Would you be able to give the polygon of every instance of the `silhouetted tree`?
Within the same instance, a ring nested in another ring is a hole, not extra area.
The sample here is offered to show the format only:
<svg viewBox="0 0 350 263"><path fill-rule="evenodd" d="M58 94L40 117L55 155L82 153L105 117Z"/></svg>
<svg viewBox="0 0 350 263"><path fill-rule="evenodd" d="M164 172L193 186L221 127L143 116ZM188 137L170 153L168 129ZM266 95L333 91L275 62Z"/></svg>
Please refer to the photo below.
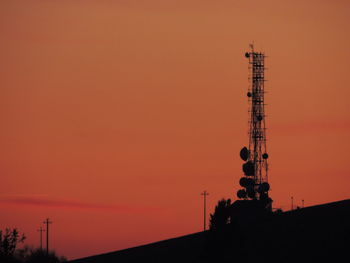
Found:
<svg viewBox="0 0 350 263"><path fill-rule="evenodd" d="M24 234L20 234L16 228L11 229L6 227L5 231L1 230L0 231L0 262L17 262L19 261L15 256L16 249L18 244L24 242L25 238Z"/></svg>
<svg viewBox="0 0 350 263"><path fill-rule="evenodd" d="M210 229L213 230L218 230L223 228L230 222L231 206L231 199L223 199L218 201L218 203L215 208L214 214L210 214Z"/></svg>
<svg viewBox="0 0 350 263"><path fill-rule="evenodd" d="M273 212L276 214L282 214L283 212L284 211L280 208L277 209Z"/></svg>
<svg viewBox="0 0 350 263"><path fill-rule="evenodd" d="M20 234L16 228L15 228L11 230L10 228L6 228L5 231L1 230L0 231L0 254L3 255L8 256L12 256L15 252L17 245L25 240L25 238L24 234L20 235Z"/></svg>
<svg viewBox="0 0 350 263"><path fill-rule="evenodd" d="M232 208L231 199L222 199L218 201L213 214L210 214L210 231L208 235L206 243L206 247L204 255L207 258L202 262L232 262L228 260L230 255L232 254L232 237L237 235L233 235L232 229L231 218Z"/></svg>
<svg viewBox="0 0 350 263"><path fill-rule="evenodd" d="M0 263L56 263L67 262L66 258L57 256L55 252L50 252L48 255L45 250L39 249L32 249L28 246L24 246L21 250L17 248L18 244L23 243L25 239L25 235L20 233L16 228L11 229L7 227L4 231L0 229Z"/></svg>
<svg viewBox="0 0 350 263"><path fill-rule="evenodd" d="M37 250L32 250L30 253L26 258L25 263L59 263L68 261L65 259L67 258L57 256L55 252L49 252L49 254L45 253L47 252L41 249L35 249Z"/></svg>
<svg viewBox="0 0 350 263"><path fill-rule="evenodd" d="M16 250L14 257L18 262L22 262L21 263L26 261L26 259L30 254L32 250L30 246L26 245L24 245L23 248L19 249Z"/></svg>

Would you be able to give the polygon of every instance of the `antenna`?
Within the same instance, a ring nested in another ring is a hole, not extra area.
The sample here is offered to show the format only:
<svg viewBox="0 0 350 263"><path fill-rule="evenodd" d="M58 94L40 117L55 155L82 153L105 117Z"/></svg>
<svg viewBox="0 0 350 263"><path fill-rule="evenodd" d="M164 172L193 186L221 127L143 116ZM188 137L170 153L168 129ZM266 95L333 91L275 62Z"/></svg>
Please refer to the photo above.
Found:
<svg viewBox="0 0 350 263"><path fill-rule="evenodd" d="M46 224L46 251L48 255L49 253L49 224L52 224L52 221L48 220L50 219L48 218L42 223Z"/></svg>
<svg viewBox="0 0 350 263"><path fill-rule="evenodd" d="M206 191L202 191L204 192L200 194L204 196L204 231L206 231L206 196L210 194L205 190Z"/></svg>
<svg viewBox="0 0 350 263"><path fill-rule="evenodd" d="M245 57L248 59L249 79L250 84L247 94L249 105L249 129L248 134L249 140L248 147L243 147L240 152L240 156L243 161L245 161L242 168L245 176L240 179L240 184L244 189L239 190L237 193L238 198L250 200L262 200L266 201L267 206L271 211L272 207L272 200L268 194L270 187L268 180L268 164L267 160L269 156L267 152L266 142L265 111L264 92L265 78L265 53L254 51L254 43L249 45L250 51L245 53Z"/></svg>

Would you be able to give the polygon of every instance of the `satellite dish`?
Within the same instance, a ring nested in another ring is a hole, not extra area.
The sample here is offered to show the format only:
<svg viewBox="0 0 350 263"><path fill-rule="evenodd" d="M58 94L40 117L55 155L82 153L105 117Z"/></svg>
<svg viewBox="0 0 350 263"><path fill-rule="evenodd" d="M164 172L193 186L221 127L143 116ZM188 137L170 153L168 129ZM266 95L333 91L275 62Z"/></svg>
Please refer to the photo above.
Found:
<svg viewBox="0 0 350 263"><path fill-rule="evenodd" d="M255 198L255 193L256 195L254 188L252 187L247 188L247 191L246 191L249 198Z"/></svg>
<svg viewBox="0 0 350 263"><path fill-rule="evenodd" d="M250 178L245 178L247 179L246 183L248 187L254 187L255 183L254 179Z"/></svg>
<svg viewBox="0 0 350 263"><path fill-rule="evenodd" d="M247 194L245 190L244 189L240 189L239 191L238 189L237 196L237 197L242 199L245 198L246 198Z"/></svg>
<svg viewBox="0 0 350 263"><path fill-rule="evenodd" d="M249 156L249 149L248 151L247 147L243 147L240 152L240 156L243 161L247 161L247 160Z"/></svg>
<svg viewBox="0 0 350 263"><path fill-rule="evenodd" d="M248 183L247 185L247 179L249 178L243 177L242 177L239 182L239 184L243 187L247 187Z"/></svg>
<svg viewBox="0 0 350 263"><path fill-rule="evenodd" d="M247 92L247 97L252 97L252 93L251 92Z"/></svg>
<svg viewBox="0 0 350 263"><path fill-rule="evenodd" d="M251 187L253 187L255 183L253 179L252 178L242 177L239 182L241 186L246 188Z"/></svg>
<svg viewBox="0 0 350 263"><path fill-rule="evenodd" d="M268 194L266 193L260 193L260 197L259 195L260 199L259 197L260 200L264 200L268 199Z"/></svg>
<svg viewBox="0 0 350 263"><path fill-rule="evenodd" d="M270 185L266 182L265 182L261 184L258 189L259 193L264 193L269 191L270 189Z"/></svg>
<svg viewBox="0 0 350 263"><path fill-rule="evenodd" d="M245 54L246 59L247 57L248 59L250 55L247 51Z"/></svg>
<svg viewBox="0 0 350 263"><path fill-rule="evenodd" d="M254 168L254 163L251 161L247 161L249 162L244 163L242 167L243 169L244 174L247 176L253 176L255 175Z"/></svg>
<svg viewBox="0 0 350 263"><path fill-rule="evenodd" d="M267 153L265 153L262 155L263 159L268 159L268 157L269 157Z"/></svg>

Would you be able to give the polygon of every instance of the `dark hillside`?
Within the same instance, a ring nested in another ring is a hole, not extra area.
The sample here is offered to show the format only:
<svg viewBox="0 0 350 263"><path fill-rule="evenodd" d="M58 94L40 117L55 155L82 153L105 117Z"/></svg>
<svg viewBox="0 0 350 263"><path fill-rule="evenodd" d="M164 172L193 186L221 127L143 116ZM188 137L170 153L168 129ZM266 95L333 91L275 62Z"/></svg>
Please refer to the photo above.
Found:
<svg viewBox="0 0 350 263"><path fill-rule="evenodd" d="M158 242L109 253L85 258L71 261L75 263L94 263L123 262L198 262L198 255L200 255L204 246L206 232L201 232L192 234ZM182 260L185 254L187 260Z"/></svg>
<svg viewBox="0 0 350 263"><path fill-rule="evenodd" d="M337 202L299 209L278 214L274 214L263 220L252 224L253 220L235 222L227 227L223 232L202 232L133 248L70 261L76 263L101 263L124 262L243 262L318 262L333 262L341 258L348 258L348 252L350 245L350 199Z"/></svg>

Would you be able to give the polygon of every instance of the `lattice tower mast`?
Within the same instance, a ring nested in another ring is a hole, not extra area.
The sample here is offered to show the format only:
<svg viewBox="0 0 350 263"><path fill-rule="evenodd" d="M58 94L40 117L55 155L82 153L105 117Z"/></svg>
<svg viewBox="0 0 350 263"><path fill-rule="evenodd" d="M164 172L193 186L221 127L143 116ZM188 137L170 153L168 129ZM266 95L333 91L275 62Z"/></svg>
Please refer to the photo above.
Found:
<svg viewBox="0 0 350 263"><path fill-rule="evenodd" d="M249 81L250 83L247 94L249 103L249 112L250 116L249 123L249 148L245 147L241 150L240 155L243 160L247 162L243 164L243 170L246 177L241 178L240 183L246 189L239 190L237 194L239 198L250 199L267 199L270 187L268 183L268 164L267 162L268 156L266 148L266 135L264 102L265 64L265 54L263 53L254 51L253 45L250 45L251 51L244 54L249 61Z"/></svg>

